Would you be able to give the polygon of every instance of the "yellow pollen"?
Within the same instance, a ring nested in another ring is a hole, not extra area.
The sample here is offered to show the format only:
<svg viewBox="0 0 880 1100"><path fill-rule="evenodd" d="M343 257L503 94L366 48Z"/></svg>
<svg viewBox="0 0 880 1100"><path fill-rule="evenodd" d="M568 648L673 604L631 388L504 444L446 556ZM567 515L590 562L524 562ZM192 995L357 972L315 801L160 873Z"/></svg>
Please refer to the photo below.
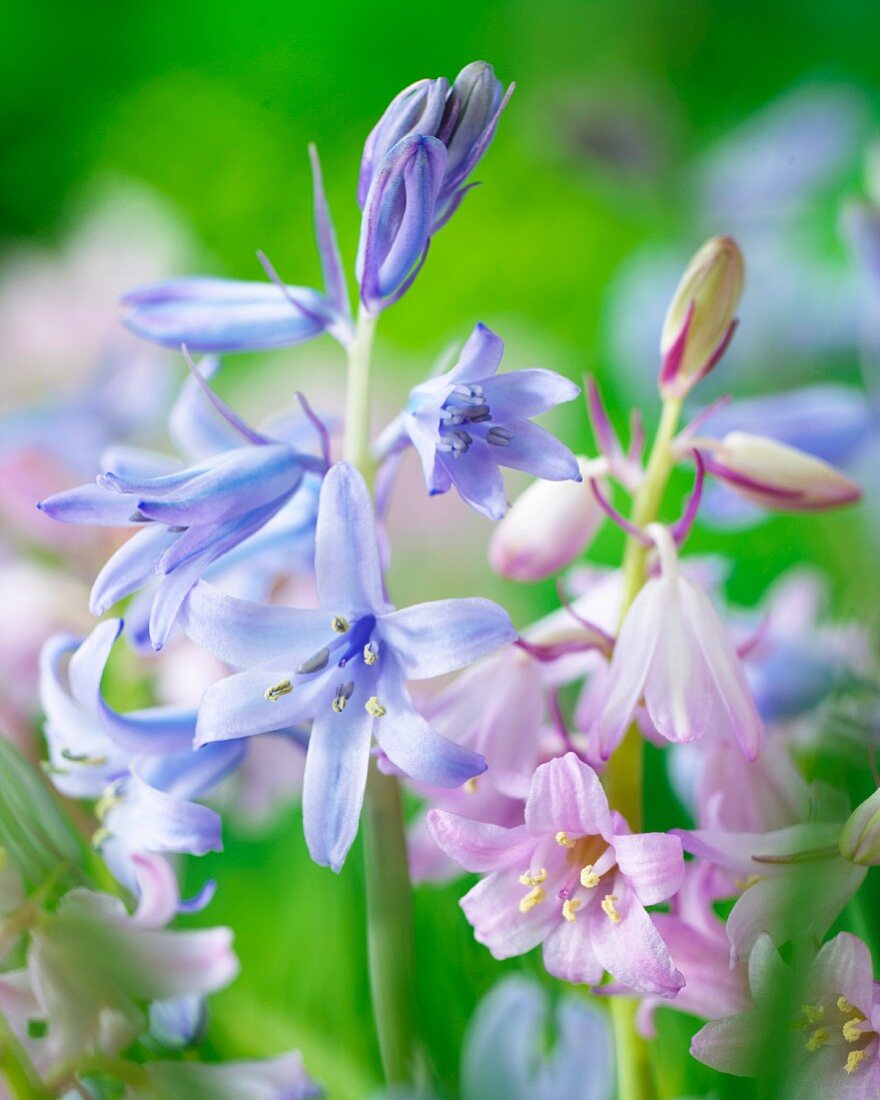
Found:
<svg viewBox="0 0 880 1100"><path fill-rule="evenodd" d="M734 881L736 888L744 892L761 880L763 876L756 874L749 874L746 879Z"/></svg>
<svg viewBox="0 0 880 1100"><path fill-rule="evenodd" d="M601 908L606 915L613 924L617 924L621 922L621 917L615 906L615 902L619 899L616 895L606 895L601 902Z"/></svg>
<svg viewBox="0 0 880 1100"><path fill-rule="evenodd" d="M266 689L264 693L264 697L267 701L272 702L278 701L282 697L289 694L294 690L291 681L286 679Z"/></svg>
<svg viewBox="0 0 880 1100"><path fill-rule="evenodd" d="M477 791L477 777L472 777L465 782L464 787L465 792L469 794L475 794Z"/></svg>
<svg viewBox="0 0 880 1100"><path fill-rule="evenodd" d="M521 885L530 887L539 885L545 881L547 877L547 872L544 867L536 874L532 874L530 870L526 872L519 877L519 881Z"/></svg>
<svg viewBox="0 0 880 1100"><path fill-rule="evenodd" d="M374 696L369 698L365 704L365 708L368 714L374 718L380 718L387 713L386 708L383 707L376 696Z"/></svg>
<svg viewBox="0 0 880 1100"><path fill-rule="evenodd" d="M582 902L578 899L568 899L563 902L562 913L565 920L573 923L576 918L576 911L581 908Z"/></svg>
<svg viewBox="0 0 880 1100"><path fill-rule="evenodd" d="M811 1005L805 1004L801 1006L801 1011L806 1024L811 1024L819 1022L824 1018L825 1010L824 1006L820 1004Z"/></svg>
<svg viewBox="0 0 880 1100"><path fill-rule="evenodd" d="M857 1042L861 1038L863 1034L861 1027L863 1020L859 1019L850 1019L845 1022L842 1027L842 1035L846 1042L851 1043Z"/></svg>
<svg viewBox="0 0 880 1100"><path fill-rule="evenodd" d="M561 846L566 848L570 848L574 847L575 842L571 840L565 831L560 831L556 833L555 838L556 843Z"/></svg>
<svg viewBox="0 0 880 1100"><path fill-rule="evenodd" d="M581 885L587 888L594 888L600 884L601 876L594 871L592 864L588 864L581 870L580 877Z"/></svg>
<svg viewBox="0 0 880 1100"><path fill-rule="evenodd" d="M110 831L102 826L93 833L91 839L91 845L95 850L99 850L104 842L109 839L112 835Z"/></svg>
<svg viewBox="0 0 880 1100"><path fill-rule="evenodd" d="M369 666L374 665L378 660L379 655L377 650L373 643L367 643L364 648L363 653L364 662Z"/></svg>
<svg viewBox="0 0 880 1100"><path fill-rule="evenodd" d="M842 994L837 1000L837 1007L840 1012L845 1015L849 1015L856 1011L855 1009Z"/></svg>
<svg viewBox="0 0 880 1100"><path fill-rule="evenodd" d="M340 694L335 696L331 705L334 712L341 714L344 710L347 704L347 696Z"/></svg>
<svg viewBox="0 0 880 1100"><path fill-rule="evenodd" d="M522 913L527 913L538 904L544 900L545 896L545 892L540 886L536 885L519 901L519 911Z"/></svg>
<svg viewBox="0 0 880 1100"><path fill-rule="evenodd" d="M827 1028L820 1028L813 1031L805 1045L806 1051L814 1052L830 1041L830 1034Z"/></svg>
<svg viewBox="0 0 880 1100"><path fill-rule="evenodd" d="M863 1050L854 1050L849 1052L845 1066L845 1072L850 1075L856 1071L861 1063L866 1057L866 1052Z"/></svg>
<svg viewBox="0 0 880 1100"><path fill-rule="evenodd" d="M111 783L105 788L95 806L94 811L98 820L102 822L108 813L117 805L121 802L118 783Z"/></svg>

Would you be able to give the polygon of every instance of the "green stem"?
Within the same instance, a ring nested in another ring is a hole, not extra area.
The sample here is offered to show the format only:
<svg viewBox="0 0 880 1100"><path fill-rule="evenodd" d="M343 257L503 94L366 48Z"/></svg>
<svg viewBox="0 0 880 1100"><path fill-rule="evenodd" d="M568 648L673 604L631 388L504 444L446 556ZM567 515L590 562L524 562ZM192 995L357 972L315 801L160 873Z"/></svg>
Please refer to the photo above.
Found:
<svg viewBox="0 0 880 1100"><path fill-rule="evenodd" d="M384 1073L388 1086L414 1084L416 1068L416 1039L414 1001L415 955L412 898L400 787L396 777L382 774L371 761L365 796L364 821L365 880L368 927L368 948L372 1005ZM374 464L370 451L370 376L372 348L377 318L360 309L354 339L349 348L344 453L346 460L356 466L371 484Z"/></svg>
<svg viewBox="0 0 880 1100"><path fill-rule="evenodd" d="M618 1100L649 1100L655 1093L645 1041L638 1034L635 1027L635 1002L625 998L612 998L612 1020L614 1029L618 1080ZM613 755L603 776L603 781L611 806L621 813L635 833L641 831L644 823L643 802L644 767L642 734L634 721ZM657 519L674 461L672 446L681 411L681 399L669 399L664 402L661 419L652 447L643 481L633 501L632 522L641 529ZM621 624L646 578L647 547L631 536L627 539L623 562L623 591L620 616Z"/></svg>
<svg viewBox="0 0 880 1100"><path fill-rule="evenodd" d="M43 1085L25 1050L19 1042L4 1017L0 1013L0 1081L6 1086L14 1100L49 1100L50 1094Z"/></svg>

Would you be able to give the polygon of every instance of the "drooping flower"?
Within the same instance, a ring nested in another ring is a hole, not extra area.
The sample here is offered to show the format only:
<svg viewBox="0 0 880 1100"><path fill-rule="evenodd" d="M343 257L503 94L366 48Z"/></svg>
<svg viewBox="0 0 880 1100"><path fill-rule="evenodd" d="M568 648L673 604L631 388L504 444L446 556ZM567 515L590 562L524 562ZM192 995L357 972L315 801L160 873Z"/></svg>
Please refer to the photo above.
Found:
<svg viewBox="0 0 880 1100"><path fill-rule="evenodd" d="M485 770L483 758L444 739L415 711L405 681L431 678L459 668L512 640L516 634L505 611L484 599L451 599L395 611L385 596L372 504L363 477L347 463L339 463L328 472L321 493L316 541L316 573L320 609L307 612L229 598L204 582L194 588L183 609L181 624L192 639L233 667L248 669L211 687L202 699L197 726L198 744L268 732L312 719L303 790L304 825L310 853L317 862L339 869L356 834L373 737L393 765L414 779L434 785L456 787Z"/></svg>
<svg viewBox="0 0 880 1100"><path fill-rule="evenodd" d="M669 741L684 742L698 738L708 731L736 743L748 758L755 759L762 737L762 724L737 655L705 593L680 574L676 551L669 530L655 524L648 527L660 557L661 575L649 579L630 607L616 642L605 689L604 705L597 721L596 735L602 755L606 760L622 738L642 698L656 731Z"/></svg>
<svg viewBox="0 0 880 1100"><path fill-rule="evenodd" d="M464 501L492 520L500 518L508 507L500 466L520 469L550 481L581 480L577 459L567 447L529 419L577 396L579 389L574 383L553 372L538 369L496 374L503 354L503 341L484 325L478 323L452 369L413 388L406 411L388 427L376 446L380 454L387 454L411 442L419 455L429 493L445 493L454 485Z"/></svg>
<svg viewBox="0 0 880 1100"><path fill-rule="evenodd" d="M783 1100L868 1100L880 1092L880 998L868 948L860 939L843 931L822 947L809 967L799 1006L789 1003L785 993L792 980L770 936L763 934L756 943L749 962L749 978L753 1003L747 1010L707 1024L692 1038L691 1053L699 1061L725 1073L741 1077L760 1076L770 1064L779 1068Z"/></svg>
<svg viewBox="0 0 880 1100"><path fill-rule="evenodd" d="M536 769L525 810L525 825L510 829L480 823L435 810L427 818L436 842L467 871L489 873L460 902L478 941L487 945L497 959L522 954L543 942L543 962L550 973L565 980L597 985L605 970L631 989L673 998L684 983L644 906L671 898L680 885L685 870L677 838L659 833L632 835L619 815L612 814L596 773L571 752Z"/></svg>
<svg viewBox="0 0 880 1100"><path fill-rule="evenodd" d="M326 199L316 151L310 148L314 187L314 221L325 286L324 293L306 287L281 285L280 281L257 283L202 276L178 278L147 285L131 291L122 298L125 325L138 335L175 349L184 343L195 352L230 352L284 347L308 341L327 331L345 346L352 337L351 317L340 257Z"/></svg>
<svg viewBox="0 0 880 1100"><path fill-rule="evenodd" d="M445 78L421 80L406 88L396 96L367 138L361 164L358 186L358 203L363 208L367 205L370 189L392 149L405 139L417 135L434 138L444 147L443 174L437 194L430 232L435 232L452 216L469 188L465 182L491 143L499 118L513 90L513 85L505 93L490 64L478 60L464 67L451 86Z"/></svg>
<svg viewBox="0 0 880 1100"><path fill-rule="evenodd" d="M193 584L213 565L273 520L298 492L307 474L323 472L326 462L300 450L298 437L293 444L282 437L276 439L250 428L214 394L210 399L237 435L239 445L218 451L187 468L174 470L174 463L144 452L116 452L114 467L97 478L97 483L56 494L38 505L45 513L62 522L140 528L110 559L96 579L91 593L91 610L98 615L157 576L161 578L150 606L150 634L154 648L161 649L168 637L182 603Z"/></svg>

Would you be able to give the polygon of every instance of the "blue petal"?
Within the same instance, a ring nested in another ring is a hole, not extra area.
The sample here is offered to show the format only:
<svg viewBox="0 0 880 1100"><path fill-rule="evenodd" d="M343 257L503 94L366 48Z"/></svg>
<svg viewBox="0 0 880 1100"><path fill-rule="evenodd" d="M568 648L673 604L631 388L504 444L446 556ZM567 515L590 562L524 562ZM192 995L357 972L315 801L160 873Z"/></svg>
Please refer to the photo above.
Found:
<svg viewBox="0 0 880 1100"><path fill-rule="evenodd" d="M341 713L336 713L327 702L315 716L307 754L303 784L303 804L304 830L309 853L315 862L339 871L357 832L369 765L373 719L364 708L364 701L355 694Z"/></svg>
<svg viewBox="0 0 880 1100"><path fill-rule="evenodd" d="M240 765L247 752L248 745L246 739L219 742L205 745L198 749L192 747L196 724L196 714L190 713L190 739L186 746L175 751L169 750L161 755L139 758L137 765L138 772L148 784L177 798L194 799L206 795L223 779Z"/></svg>
<svg viewBox="0 0 880 1100"><path fill-rule="evenodd" d="M440 455L440 462L464 501L488 518L494 520L500 519L507 511L507 498L502 475L498 466L503 448L490 446L481 439L475 438L464 455L457 459L444 455Z"/></svg>
<svg viewBox="0 0 880 1100"><path fill-rule="evenodd" d="M175 707L157 707L121 714L109 707L103 699L99 698L98 705L101 721L108 736L115 744L134 754L148 754L171 753L184 749L190 750L195 733L196 714L194 710Z"/></svg>
<svg viewBox="0 0 880 1100"><path fill-rule="evenodd" d="M47 515L60 522L88 524L92 525L118 527L132 525L131 515L134 510L131 501L119 496L96 484L87 484L79 487L54 494L39 503L37 507Z"/></svg>
<svg viewBox="0 0 880 1100"><path fill-rule="evenodd" d="M201 702L198 713L196 742L198 746L211 742L236 739L262 733L280 731L312 718L319 698L322 694L326 695L326 686L319 680L298 683L292 692L271 702L266 699L264 692L286 674L280 668L273 672L268 670L243 672L229 677L208 688Z"/></svg>
<svg viewBox="0 0 880 1100"><path fill-rule="evenodd" d="M580 387L570 380L552 371L540 369L530 369L510 372L496 376L482 383L487 403L490 407L493 421L500 424L540 415L561 403L573 400L580 392Z"/></svg>
<svg viewBox="0 0 880 1100"><path fill-rule="evenodd" d="M373 731L378 743L391 762L403 773L416 781L447 788L459 787L469 779L486 771L487 765L483 756L458 745L439 734L417 712L406 689L402 671L391 660L385 668L377 686L378 698L386 713L375 721ZM314 728L308 756L314 751Z"/></svg>
<svg viewBox="0 0 880 1100"><path fill-rule="evenodd" d="M310 144L309 151L313 180L314 206L314 223L325 288L329 301L341 315L350 316L350 307L346 279L338 247L336 235L326 196L317 148Z"/></svg>
<svg viewBox="0 0 880 1100"><path fill-rule="evenodd" d="M192 462L201 461L221 452L241 447L241 435L218 412L206 396L197 379L190 375L186 380L169 414L168 432L178 450ZM204 378L211 378L216 372L219 361L212 357L201 359L197 368Z"/></svg>
<svg viewBox="0 0 880 1100"><path fill-rule="evenodd" d="M330 619L325 611L299 610L249 602L227 595L212 585L202 581L192 589L181 611L180 622L187 635L198 645L225 663L238 668L271 668L289 675L305 660L324 646L330 631Z"/></svg>
<svg viewBox="0 0 880 1100"><path fill-rule="evenodd" d="M68 682L72 696L86 711L96 716L101 698L101 682L106 664L113 646L122 629L122 621L118 619L110 619L98 624L81 644L70 660L68 668Z"/></svg>
<svg viewBox="0 0 880 1100"><path fill-rule="evenodd" d="M291 286L286 289L299 309L273 283L254 283L203 277L193 277L166 281L132 291L123 298L125 324L138 335L176 349L183 343L195 352L228 352L251 349L265 349L293 345L319 336L334 321L334 314L325 297L308 288Z"/></svg>
<svg viewBox="0 0 880 1100"><path fill-rule="evenodd" d="M157 564L161 556L180 535L161 526L150 524L128 539L111 557L100 571L92 587L90 598L90 609L94 615L101 615L117 602L145 585L155 573Z"/></svg>
<svg viewBox="0 0 880 1100"><path fill-rule="evenodd" d="M103 470L112 470L121 476L143 479L158 477L174 473L180 469L180 461L172 456L144 449L122 445L116 445L106 448L101 456L100 465Z"/></svg>
<svg viewBox="0 0 880 1100"><path fill-rule="evenodd" d="M514 436L507 445L494 447L496 461L505 466L522 470L547 480L581 480L580 470L576 459L572 452L554 436L541 427L526 420L510 421L507 426Z"/></svg>
<svg viewBox="0 0 880 1100"><path fill-rule="evenodd" d="M207 1019L207 1006L205 997L197 994L184 997L154 1002L149 1007L149 1034L164 1047L171 1049L186 1047L199 1041L205 1030Z"/></svg>
<svg viewBox="0 0 880 1100"><path fill-rule="evenodd" d="M482 382L495 374L501 362L505 345L502 339L484 324L478 323L464 345L456 363L444 378L449 384Z"/></svg>
<svg viewBox="0 0 880 1100"><path fill-rule="evenodd" d="M392 649L406 679L415 680L440 676L464 667L515 639L516 631L507 613L497 604L482 598L461 598L423 603L393 612L381 618L378 625L381 637Z"/></svg>
<svg viewBox="0 0 880 1100"><path fill-rule="evenodd" d="M350 463L340 462L333 466L324 479L320 497L316 536L315 562L318 596L321 608L332 613L366 613L382 614L388 607L384 591L374 513L368 489L362 476Z"/></svg>

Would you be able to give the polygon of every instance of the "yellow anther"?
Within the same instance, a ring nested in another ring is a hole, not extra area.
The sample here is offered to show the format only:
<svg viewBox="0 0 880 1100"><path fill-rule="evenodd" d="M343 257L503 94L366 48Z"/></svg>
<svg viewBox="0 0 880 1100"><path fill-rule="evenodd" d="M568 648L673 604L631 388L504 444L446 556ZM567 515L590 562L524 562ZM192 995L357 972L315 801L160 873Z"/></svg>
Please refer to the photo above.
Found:
<svg viewBox="0 0 880 1100"><path fill-rule="evenodd" d="M547 877L547 872L544 867L536 874L532 874L530 870L520 876L519 881L521 885L530 887L539 885L545 881Z"/></svg>
<svg viewBox="0 0 880 1100"><path fill-rule="evenodd" d="M601 902L601 907L603 911L609 919L614 924L620 923L621 917L615 906L615 902L620 899L615 895L606 895Z"/></svg>
<svg viewBox="0 0 880 1100"><path fill-rule="evenodd" d="M592 864L588 864L581 870L580 877L581 885L587 888L594 888L600 884L601 876L594 871Z"/></svg>
<svg viewBox="0 0 880 1100"><path fill-rule="evenodd" d="M863 1035L861 1025L864 1021L859 1018L854 1018L844 1022L842 1029L842 1035L846 1042L851 1043L857 1042Z"/></svg>
<svg viewBox="0 0 880 1100"><path fill-rule="evenodd" d="M867 1057L865 1050L854 1050L849 1052L845 1066L845 1070L847 1074L851 1074L855 1072L861 1063Z"/></svg>
<svg viewBox="0 0 880 1100"><path fill-rule="evenodd" d="M66 747L61 749L61 755L64 760L86 766L101 767L107 763L107 757L103 755L94 756L84 753L78 753Z"/></svg>
<svg viewBox="0 0 880 1100"><path fill-rule="evenodd" d="M736 880L734 884L740 891L744 892L753 886L761 880L763 876L756 874L749 874L746 879Z"/></svg>
<svg viewBox="0 0 880 1100"><path fill-rule="evenodd" d="M119 794L119 783L111 783L105 788L95 806L94 812L99 821L103 821L106 816L121 800Z"/></svg>
<svg viewBox="0 0 880 1100"><path fill-rule="evenodd" d="M350 629L350 624L344 616L340 615L335 615L331 620L331 626L334 632L341 634L347 633Z"/></svg>
<svg viewBox="0 0 880 1100"><path fill-rule="evenodd" d="M573 848L575 842L569 838L568 834L564 831L560 831L556 833L555 838L556 843L561 846L567 848Z"/></svg>
<svg viewBox="0 0 880 1100"><path fill-rule="evenodd" d="M105 841L111 837L112 835L110 831L102 826L93 833L91 839L91 845L95 850L99 850Z"/></svg>
<svg viewBox="0 0 880 1100"><path fill-rule="evenodd" d="M830 1034L827 1028L818 1028L812 1032L805 1045L806 1051L814 1052L830 1041Z"/></svg>
<svg viewBox="0 0 880 1100"><path fill-rule="evenodd" d="M463 788L467 794L475 794L477 791L477 777L472 777L466 781Z"/></svg>
<svg viewBox="0 0 880 1100"><path fill-rule="evenodd" d="M264 693L264 698L270 702L274 702L293 691L293 686L290 680L285 679L266 689Z"/></svg>
<svg viewBox="0 0 880 1100"><path fill-rule="evenodd" d="M545 896L545 892L540 886L536 885L519 901L519 911L522 913L527 913L538 904L544 900Z"/></svg>
<svg viewBox="0 0 880 1100"><path fill-rule="evenodd" d="M369 698L365 704L365 708L368 714L374 718L380 718L387 713L386 708L383 707L376 696L374 696Z"/></svg>
<svg viewBox="0 0 880 1100"><path fill-rule="evenodd" d="M573 923L576 918L576 911L581 908L582 902L578 899L568 899L563 902L562 914L565 920Z"/></svg>
<svg viewBox="0 0 880 1100"><path fill-rule="evenodd" d="M340 715L344 711L348 700L346 695L340 693L334 697L331 704L333 711Z"/></svg>
<svg viewBox="0 0 880 1100"><path fill-rule="evenodd" d="M856 1011L855 1007L842 995L837 998L837 1007L840 1012L845 1015L849 1015Z"/></svg>
<svg viewBox="0 0 880 1100"><path fill-rule="evenodd" d="M805 1004L801 1005L801 1012L806 1025L816 1023L820 1021L824 1018L825 1010L824 1006L818 1003L814 1005Z"/></svg>
<svg viewBox="0 0 880 1100"><path fill-rule="evenodd" d="M378 661L379 655L378 650L374 643L370 642L364 646L363 655L364 662L369 666L373 665Z"/></svg>

